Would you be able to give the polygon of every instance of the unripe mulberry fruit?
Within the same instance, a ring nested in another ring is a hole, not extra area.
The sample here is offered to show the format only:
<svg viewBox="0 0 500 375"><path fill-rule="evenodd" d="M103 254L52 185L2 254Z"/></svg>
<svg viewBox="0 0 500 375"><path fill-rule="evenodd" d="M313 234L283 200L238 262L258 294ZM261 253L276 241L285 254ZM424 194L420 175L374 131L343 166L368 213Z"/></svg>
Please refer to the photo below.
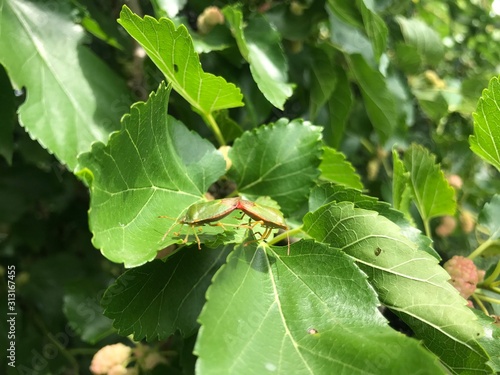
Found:
<svg viewBox="0 0 500 375"><path fill-rule="evenodd" d="M472 260L469 259L462 256L454 256L444 264L445 270L449 273L451 278L449 282L459 291L461 296L467 299L474 293L477 285L481 280L484 274L484 272L478 270Z"/></svg>
<svg viewBox="0 0 500 375"><path fill-rule="evenodd" d="M452 234L455 229L457 224L456 219L452 216L445 216L441 218L441 222L439 226L435 229L436 234L441 237L447 237L451 234Z"/></svg>
<svg viewBox="0 0 500 375"><path fill-rule="evenodd" d="M455 174L450 174L452 175L448 175L446 178L450 186L454 187L456 189L461 189L463 185L463 181L461 177Z"/></svg>
<svg viewBox="0 0 500 375"><path fill-rule="evenodd" d="M460 215L460 221L463 232L467 234L472 232L474 230L475 224L475 220L472 214L468 211L462 211Z"/></svg>
<svg viewBox="0 0 500 375"><path fill-rule="evenodd" d="M218 24L224 24L224 16L219 8L215 6L211 6L204 9L203 13L198 16L197 23L198 31L202 34L207 34Z"/></svg>
<svg viewBox="0 0 500 375"><path fill-rule="evenodd" d="M105 346L98 351L94 356L90 368L91 372L96 375L107 374L124 374L127 372L126 367L132 352L131 348L120 343L117 344Z"/></svg>
<svg viewBox="0 0 500 375"><path fill-rule="evenodd" d="M446 82L441 79L435 71L431 70L427 70L424 74L428 82L438 89L442 89L446 88Z"/></svg>

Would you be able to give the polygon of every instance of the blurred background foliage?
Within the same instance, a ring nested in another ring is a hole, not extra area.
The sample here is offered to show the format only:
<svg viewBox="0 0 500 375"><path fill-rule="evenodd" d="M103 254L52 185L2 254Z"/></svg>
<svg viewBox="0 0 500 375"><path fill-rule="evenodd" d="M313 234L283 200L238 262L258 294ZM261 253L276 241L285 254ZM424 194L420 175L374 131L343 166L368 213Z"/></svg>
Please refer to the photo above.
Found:
<svg viewBox="0 0 500 375"><path fill-rule="evenodd" d="M457 224L450 233L434 236L436 250L446 259L456 254L467 255L479 245L480 235L474 228L478 213L491 196L500 191L500 179L497 171L470 152L468 138L472 131L472 113L490 78L500 73L500 19L489 0L425 0L417 1L378 0L372 2L372 10L380 19L374 35L364 28L361 14L341 1L243 1L244 15L262 15L279 31L289 70L289 82L295 85L293 94L281 109L272 106L258 89L227 28L219 24L207 36L197 32L199 16L208 5L224 6L232 1L179 0L171 1L131 2L138 13L170 17L178 24L184 23L192 33L204 70L224 77L241 88L245 97L245 107L231 110L229 115L244 130L285 117L301 117L323 126L325 143L342 151L358 170L368 194L391 201L391 150L394 146L403 150L413 142L424 145L435 154L457 190L459 210L454 219ZM40 367L42 373L69 373L78 367L85 374L95 349L123 339L113 333L110 321L102 316L99 299L105 289L123 270L121 266L108 262L91 244L87 221L88 195L86 187L69 171L27 134L18 122L16 111L26 98L25 90L14 90L7 72L0 68L0 256L2 265L15 264L17 276L18 335L26 345L18 346L18 360L29 368ZM137 58L135 45L116 22L122 1L68 0L66 4L75 23L81 24L86 30L85 43L126 82L134 100L144 100L164 77L151 62ZM211 137L202 121L177 94L172 93L169 113L204 136ZM172 374L180 368L179 360L189 369L192 358L178 358L169 365ZM394 127L390 132L377 128L377 119ZM372 43L386 27L387 42ZM85 319L75 317L71 312L77 308L86 311ZM485 269L492 260L477 259L478 265ZM165 346L175 349L179 342L173 337ZM376 112L372 106L385 95L386 103L374 105L383 111ZM53 360L46 360L49 350L57 352ZM1 332L6 331L6 322L1 320ZM2 355L0 365L6 364Z"/></svg>

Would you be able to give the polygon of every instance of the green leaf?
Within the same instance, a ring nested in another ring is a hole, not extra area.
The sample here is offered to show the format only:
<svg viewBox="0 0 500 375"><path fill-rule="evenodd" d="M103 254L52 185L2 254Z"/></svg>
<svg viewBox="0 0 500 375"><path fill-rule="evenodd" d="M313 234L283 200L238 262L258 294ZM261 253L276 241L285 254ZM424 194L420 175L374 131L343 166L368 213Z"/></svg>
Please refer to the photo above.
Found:
<svg viewBox="0 0 500 375"><path fill-rule="evenodd" d="M419 80L415 79L412 84L412 92L417 99L420 106L424 112L428 117L434 121L438 122L444 117L448 114L449 108L448 103L440 90L433 87L418 87L417 84L422 84Z"/></svg>
<svg viewBox="0 0 500 375"><path fill-rule="evenodd" d="M500 371L500 328L493 318L484 314L481 310L476 309L472 309L478 318L479 322L490 332L490 335L482 337L478 342L483 346L490 356L490 360L488 363L497 375Z"/></svg>
<svg viewBox="0 0 500 375"><path fill-rule="evenodd" d="M263 124L269 117L274 109L272 105L264 96L258 87L250 73L249 70L244 70L242 75L240 75L238 83L244 95L245 106L237 111L237 122L245 129L253 129Z"/></svg>
<svg viewBox="0 0 500 375"><path fill-rule="evenodd" d="M234 41L231 33L225 25L215 25L213 29L207 34L200 34L195 32L190 29L186 19L186 22L184 25L189 31L193 41L193 45L196 52L200 54L203 53L208 53L214 51L221 51L229 48L234 45Z"/></svg>
<svg viewBox="0 0 500 375"><path fill-rule="evenodd" d="M336 71L337 81L335 89L328 102L328 107L330 115L330 123L325 128L325 141L335 148L339 147L343 138L345 129L354 100L349 81L345 71L341 67L336 67Z"/></svg>
<svg viewBox="0 0 500 375"><path fill-rule="evenodd" d="M300 11L298 12L293 9L295 7L291 3L281 2L273 3L271 7L265 12L265 16L273 26L277 28L283 39L291 41L306 41L311 37L315 38L317 31L317 24L326 17L326 13L324 1L314 1L307 4L303 3L299 5Z"/></svg>
<svg viewBox="0 0 500 375"><path fill-rule="evenodd" d="M130 103L129 95L124 81L120 78L86 47L79 44L85 32L82 27L73 23L70 9L62 3L55 7L48 7L36 2L3 0L0 16L0 51L0 63L4 65L14 86L19 89L25 87L27 91L26 101L19 107L19 120L33 138L72 170L76 167L77 155L88 150L93 142L106 140L110 132L118 128L120 118Z"/></svg>
<svg viewBox="0 0 500 375"><path fill-rule="evenodd" d="M224 16L229 24L243 58L250 64L250 70L254 79L260 90L271 104L282 110L285 102L293 93L293 85L287 83L288 79L288 67L287 63L280 40L281 36L273 26L262 16L256 16L247 20L244 28L243 15L238 7L228 6L223 9Z"/></svg>
<svg viewBox="0 0 500 375"><path fill-rule="evenodd" d="M351 163L347 161L344 154L333 149L325 146L321 163L319 167L321 174L320 178L324 180L333 182L356 189L362 190L363 188L360 177L356 172Z"/></svg>
<svg viewBox="0 0 500 375"><path fill-rule="evenodd" d="M359 28L363 28L363 20L358 8L357 7L355 2L348 2L341 0L328 0L327 5L330 11L334 13L339 19L348 24L354 27Z"/></svg>
<svg viewBox="0 0 500 375"><path fill-rule="evenodd" d="M82 19L81 24L85 29L87 31L93 35L98 38L117 49L123 50L124 48L120 43L117 38L113 36L106 33L106 31L101 26L98 21L91 17L91 15L85 15Z"/></svg>
<svg viewBox="0 0 500 375"><path fill-rule="evenodd" d="M162 83L157 92L151 94L147 103L136 103L131 108L131 114L123 118L123 130L112 134L107 145L100 143L94 144L91 152L82 155L79 159L82 169L79 173L81 177L86 178L90 186L91 200L89 215L90 229L94 235L93 244L109 259L116 262L124 262L127 267L136 266L153 259L158 250L174 242L171 238L162 241L163 234L176 223L176 219L189 205L202 199L209 186L224 174L225 164L223 157L215 149L212 144L191 132L181 123L167 115L169 91ZM170 218L157 218L162 215Z"/></svg>
<svg viewBox="0 0 500 375"><path fill-rule="evenodd" d="M392 189L393 205L395 209L400 211L404 213L405 217L409 220L411 220L410 208L411 198L410 177L410 173L406 171L405 167L402 160L400 158L397 150L393 149L392 153L393 157L393 180Z"/></svg>
<svg viewBox="0 0 500 375"><path fill-rule="evenodd" d="M400 42L395 45L395 50L397 66L407 74L418 74L421 68L422 59L419 53L417 47Z"/></svg>
<svg viewBox="0 0 500 375"><path fill-rule="evenodd" d="M115 13L110 16L111 4L107 4L105 5L88 0L83 0L73 4L78 7L79 13L82 17L80 22L85 29L94 36L107 43L107 44L123 51L132 49L132 44L130 39L122 32L121 28L117 27Z"/></svg>
<svg viewBox="0 0 500 375"><path fill-rule="evenodd" d="M321 128L299 120L290 121L282 119L275 123L260 127L251 132L244 133L242 137L236 140L228 155L233 164L227 175L236 182L239 192L250 199L254 200L261 196L269 196L278 202L284 214L289 215L299 208L307 199L309 191L319 174L318 167L320 163L321 149Z"/></svg>
<svg viewBox="0 0 500 375"><path fill-rule="evenodd" d="M171 18L176 16L179 12L179 11L183 9L187 2L187 0L153 0L151 2L155 8L155 11L163 16L166 16Z"/></svg>
<svg viewBox="0 0 500 375"><path fill-rule="evenodd" d="M500 84L498 78L494 77L490 81L487 89L485 89L478 103L476 111L473 115L474 119L474 135L470 136L469 141L472 151L476 153L480 157L494 166L500 171L500 122L498 118L498 108L499 104L496 97L500 92Z"/></svg>
<svg viewBox="0 0 500 375"><path fill-rule="evenodd" d="M181 25L177 29L171 20L164 18L157 20L148 16L141 18L124 5L118 21L126 30L146 51L148 55L161 71L172 85L173 89L181 95L198 112L206 116L217 110L236 107L243 105L241 92L234 84L226 82L222 77L218 77L203 71L198 56L195 52L191 38L185 26Z"/></svg>
<svg viewBox="0 0 500 375"><path fill-rule="evenodd" d="M391 208L390 204L380 201L373 197L361 193L360 191L340 186L325 183L313 188L309 199L309 211L313 211L326 204L332 202L351 202L358 208L375 211L399 226L401 231L401 234L418 246L418 249L428 253L440 261L441 259L437 252L431 246L432 242L430 238L424 235L412 225L410 221L400 212Z"/></svg>
<svg viewBox="0 0 500 375"><path fill-rule="evenodd" d="M199 318L201 326L194 352L199 358L196 365L197 373L202 374L362 374L413 374L422 373L443 374L434 357L424 350L417 341L406 337L390 329L376 308L378 302L375 294L366 282L366 278L353 263L351 259L335 249L309 241L302 241L291 246L290 256L286 256L287 247L272 247L240 246L228 257L227 264L218 271L207 293L207 302Z"/></svg>
<svg viewBox="0 0 500 375"><path fill-rule="evenodd" d="M327 52L320 48L313 48L311 51L311 82L310 113L311 119L315 119L318 111L328 100L331 96L336 86L337 80L336 70L331 68L334 62Z"/></svg>
<svg viewBox="0 0 500 375"><path fill-rule="evenodd" d="M381 17L378 16L371 1L360 0L349 2L334 0L328 0L327 5L330 16L330 22L332 31L331 36L333 43L339 46L342 51L349 54L359 53L368 61L378 60L386 48L388 29ZM367 35L365 36L362 31Z"/></svg>
<svg viewBox="0 0 500 375"><path fill-rule="evenodd" d="M229 116L228 110L222 110L215 113L214 117L220 127L222 134L224 135L224 139L228 142L230 142L239 137L243 134L243 130L240 125Z"/></svg>
<svg viewBox="0 0 500 375"><path fill-rule="evenodd" d="M463 99L460 105L461 110L466 111L468 115L476 110L478 103L478 98L480 98L485 87L487 87L491 78L491 73L488 71L483 71L480 73L473 73L469 76L464 78L459 87L460 89L460 95Z"/></svg>
<svg viewBox="0 0 500 375"><path fill-rule="evenodd" d="M87 343L94 344L108 336L113 330L111 320L103 315L103 310L96 296L100 296L105 288L102 283L93 280L85 279L81 279L66 286L66 292L64 296L64 313L67 318L72 330L78 333L79 337Z"/></svg>
<svg viewBox="0 0 500 375"><path fill-rule="evenodd" d="M450 186L438 164L436 164L435 156L430 154L428 150L421 146L414 144L405 152L404 161L404 165L409 174L409 180L416 206L424 222L428 222L431 218L446 215L453 215L456 209L455 190Z"/></svg>
<svg viewBox="0 0 500 375"><path fill-rule="evenodd" d="M397 225L375 212L354 207L353 203L341 202L323 206L304 217L304 231L313 238L319 241L341 249L356 260L358 265L368 276L370 283L375 289L382 303L388 307L404 320L424 342L426 346L437 354L450 368L459 369L467 368L481 370L489 370L486 364L487 356L475 341L483 335L483 329L472 312L465 306L466 302L448 282L449 274L438 265L438 260L426 253L418 250L414 244L401 234Z"/></svg>
<svg viewBox="0 0 500 375"><path fill-rule="evenodd" d="M367 112L373 126L376 130L378 135L382 141L386 140L392 135L398 124L398 115L394 98L392 94L389 90L382 74L378 71L369 66L361 55L354 54L348 57L349 66L360 88Z"/></svg>
<svg viewBox="0 0 500 375"><path fill-rule="evenodd" d="M491 201L485 204L478 217L478 224L487 230L488 235L491 240L495 240L500 239L500 194L496 194L492 197Z"/></svg>
<svg viewBox="0 0 500 375"><path fill-rule="evenodd" d="M447 102L441 93L436 91L432 92L425 92L413 90L413 92L418 100L420 106L426 115L433 121L437 122L448 114L449 107Z"/></svg>
<svg viewBox="0 0 500 375"><path fill-rule="evenodd" d="M405 41L408 45L416 47L416 48L426 62L432 65L437 65L442 60L444 53L444 47L439 34L424 22L417 19L408 19L398 15L395 18L399 24Z"/></svg>
<svg viewBox="0 0 500 375"><path fill-rule="evenodd" d="M66 323L65 317L62 312L63 304L64 290L65 286L75 282L81 281L88 276L81 258L68 251L44 256L32 261L23 269L29 277L29 281L20 291L19 296L19 300L36 301L41 305L37 312L38 318L44 321L49 332L55 332L62 325Z"/></svg>
<svg viewBox="0 0 500 375"><path fill-rule="evenodd" d="M205 293L215 272L224 262L229 252L230 247L214 249L205 248L199 252L194 246L186 248L170 257L165 262L157 260L136 268L126 271L106 292L101 303L105 309L104 314L114 320L113 325L118 331L121 336L132 335L137 342L144 338L148 341L163 340L179 330L183 337L188 337L197 331L198 325L196 320L205 302Z"/></svg>
<svg viewBox="0 0 500 375"><path fill-rule="evenodd" d="M331 5L326 8L329 16L329 22L331 31L330 36L330 40L335 47L346 54L361 54L366 61L374 61L374 54L372 46L369 39L356 27L340 18L338 12ZM343 4L348 2L342 1Z"/></svg>
<svg viewBox="0 0 500 375"><path fill-rule="evenodd" d="M382 18L375 12L372 1L362 0L357 0L357 5L360 11L362 17L365 30L372 44L376 60L379 61L381 54L385 52L387 41L388 30L386 25Z"/></svg>
<svg viewBox="0 0 500 375"><path fill-rule="evenodd" d="M0 65L0 112L2 115L2 119L0 123L0 155L3 156L9 165L12 163L13 143L13 133L16 122L16 108L14 92L4 67Z"/></svg>

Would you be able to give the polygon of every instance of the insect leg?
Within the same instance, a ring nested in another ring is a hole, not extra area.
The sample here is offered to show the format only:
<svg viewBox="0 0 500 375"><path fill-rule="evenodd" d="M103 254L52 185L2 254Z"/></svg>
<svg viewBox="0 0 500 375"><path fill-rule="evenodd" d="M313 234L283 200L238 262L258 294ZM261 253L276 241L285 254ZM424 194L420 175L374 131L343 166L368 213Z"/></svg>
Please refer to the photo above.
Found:
<svg viewBox="0 0 500 375"><path fill-rule="evenodd" d="M201 250L201 243L199 238L196 232L194 232L195 237L197 241L198 246L198 250Z"/></svg>

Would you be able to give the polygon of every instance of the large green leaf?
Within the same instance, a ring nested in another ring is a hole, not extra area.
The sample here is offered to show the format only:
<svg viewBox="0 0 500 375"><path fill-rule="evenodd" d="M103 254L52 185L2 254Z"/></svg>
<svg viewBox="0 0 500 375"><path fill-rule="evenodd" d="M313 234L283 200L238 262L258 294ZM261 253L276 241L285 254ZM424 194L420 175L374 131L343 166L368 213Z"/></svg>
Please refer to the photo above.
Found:
<svg viewBox="0 0 500 375"><path fill-rule="evenodd" d="M72 21L71 10L63 3L57 3L57 6L48 6L44 3L19 0L0 0L0 51L0 63L4 65L13 84L18 89L25 87L27 91L27 98L19 110L20 122L34 139L71 169L76 168L77 154L89 150L92 142L106 140L110 132L119 128L119 120L130 104L127 87L123 81L85 46L79 45L84 33L83 29Z"/></svg>
<svg viewBox="0 0 500 375"><path fill-rule="evenodd" d="M347 161L345 155L334 149L325 146L320 167L321 174L320 178L324 180L330 181L353 188L361 190L363 189L363 185L359 176L350 162Z"/></svg>
<svg viewBox="0 0 500 375"><path fill-rule="evenodd" d="M455 214L456 204L454 189L450 186L438 164L436 164L435 156L430 154L428 150L421 146L414 144L405 152L404 159L404 165L409 174L409 180L416 206L424 222L436 216L451 215Z"/></svg>
<svg viewBox="0 0 500 375"><path fill-rule="evenodd" d="M148 16L141 18L132 12L128 7L124 6L120 14L119 22L135 40L142 45L151 59L163 73L174 89L200 113L206 116L217 110L236 107L243 105L241 92L234 84L226 82L222 77L218 77L203 71L198 56L195 52L191 38L185 26L181 25L177 29L171 20L164 18L157 20Z"/></svg>
<svg viewBox="0 0 500 375"><path fill-rule="evenodd" d="M251 199L255 199L260 196L269 196L280 204L282 212L286 215L291 214L306 202L309 191L319 174L318 167L320 162L321 148L321 128L299 120L289 122L284 118L274 124L263 126L251 132L246 132L241 138L237 139L229 153L229 157L232 161L232 167L227 174L237 183L239 192Z"/></svg>
<svg viewBox="0 0 500 375"><path fill-rule="evenodd" d="M417 19L408 19L401 16L396 16L396 20L399 24L405 41L408 45L416 47L416 48L426 62L433 65L437 65L442 60L444 53L444 47L439 34L428 25L422 21Z"/></svg>
<svg viewBox="0 0 500 375"><path fill-rule="evenodd" d="M255 16L247 20L244 26L242 13L238 7L228 6L223 9L224 14L238 45L240 52L245 60L250 64L250 70L257 85L269 102L279 109L283 109L284 103L293 94L293 86L287 82L288 65L280 41L281 36L273 26L262 16Z"/></svg>
<svg viewBox="0 0 500 375"><path fill-rule="evenodd" d="M393 133L397 126L398 120L398 113L395 100L392 94L389 90L382 74L378 71L369 66L362 56L357 54L352 54L348 59L351 70L361 90L362 95L368 115L373 125L382 141L387 140Z"/></svg>
<svg viewBox="0 0 500 375"><path fill-rule="evenodd" d="M205 293L215 272L224 262L231 247L214 249L205 248L200 252L193 246L187 248L171 257L165 262L157 260L142 266L127 271L107 290L101 303L105 309L104 314L114 320L113 325L121 335L125 336L133 334L134 340L165 340L178 329L185 338L192 335L198 327L196 320L205 302Z"/></svg>
<svg viewBox="0 0 500 375"><path fill-rule="evenodd" d="M392 208L388 203L380 201L373 197L363 194L361 191L341 186L325 183L312 188L309 200L309 211L314 211L323 205L332 202L351 202L358 208L375 211L399 226L402 235L418 246L418 249L427 252L437 259L441 259L435 250L431 246L432 242L429 237L425 236L409 222L403 213Z"/></svg>
<svg viewBox="0 0 500 375"><path fill-rule="evenodd" d="M499 100L495 97L500 94L500 84L498 78L494 77L489 81L488 89L484 90L482 95L478 103L476 111L473 115L474 119L474 135L470 135L469 142L473 151L482 158L493 165L500 171L500 133Z"/></svg>
<svg viewBox="0 0 500 375"><path fill-rule="evenodd" d="M167 115L169 91L162 83L156 93L152 93L147 102L134 104L131 108L131 114L123 118L123 130L112 134L107 145L100 143L94 144L91 152L82 155L79 160L83 170L79 173L89 181L91 196L91 203L89 215L90 229L94 235L93 244L109 259L116 262L124 262L126 266L136 266L153 259L158 250L174 242L171 238L162 241L163 234L175 224L175 220L189 205L202 199L209 186L224 174L225 164L223 157L215 149L212 144L191 132L181 123ZM158 218L161 214L171 218Z"/></svg>
<svg viewBox="0 0 500 375"><path fill-rule="evenodd" d="M475 341L483 335L483 329L472 312L465 306L466 302L448 282L449 274L438 265L438 260L425 252L417 250L417 246L402 235L397 225L375 212L354 207L353 203L341 202L323 206L304 217L304 231L315 239L339 248L357 260L358 265L368 276L382 303L399 315L414 331L427 347L436 353L446 365L460 373L464 369L487 373L491 370L486 364L488 357Z"/></svg>
<svg viewBox="0 0 500 375"><path fill-rule="evenodd" d="M199 358L196 365L197 373L201 375L216 374L329 374L416 374L420 373L439 374L444 373L437 363L435 358L423 349L418 342L393 331L387 324L376 308L378 302L375 294L366 281L366 277L353 263L351 259L335 249L309 241L302 241L291 246L290 256L286 256L286 247L239 246L228 258L228 263L219 270L207 292L207 302L199 318L201 326L194 352Z"/></svg>

